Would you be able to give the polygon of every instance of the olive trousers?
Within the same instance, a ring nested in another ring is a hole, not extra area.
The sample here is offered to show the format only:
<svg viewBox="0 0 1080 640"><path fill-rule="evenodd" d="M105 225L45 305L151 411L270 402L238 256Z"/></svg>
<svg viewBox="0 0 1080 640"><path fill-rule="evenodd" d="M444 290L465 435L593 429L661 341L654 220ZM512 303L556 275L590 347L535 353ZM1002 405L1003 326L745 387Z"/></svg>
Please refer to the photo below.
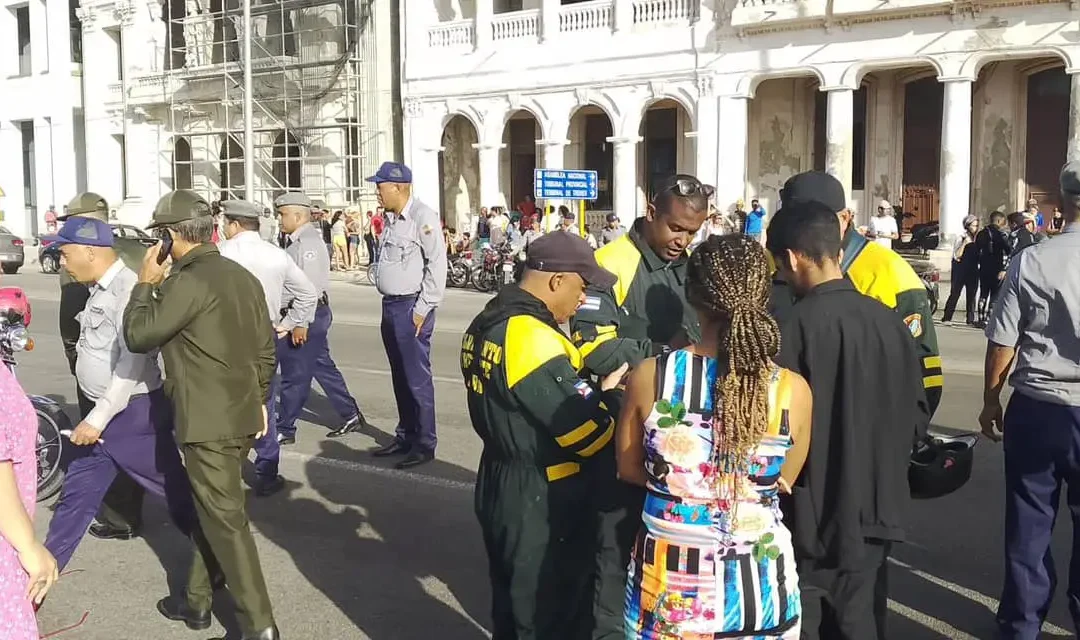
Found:
<svg viewBox="0 0 1080 640"><path fill-rule="evenodd" d="M194 536L197 549L192 565L187 588L187 605L200 612L211 608L213 589L211 576L222 575L236 603L238 616L243 632L248 633L261 631L274 625L272 609L256 546L250 528L245 505L246 493L242 484L241 469L254 440L251 436L210 442L182 443L180 448L190 480L202 534Z"/></svg>

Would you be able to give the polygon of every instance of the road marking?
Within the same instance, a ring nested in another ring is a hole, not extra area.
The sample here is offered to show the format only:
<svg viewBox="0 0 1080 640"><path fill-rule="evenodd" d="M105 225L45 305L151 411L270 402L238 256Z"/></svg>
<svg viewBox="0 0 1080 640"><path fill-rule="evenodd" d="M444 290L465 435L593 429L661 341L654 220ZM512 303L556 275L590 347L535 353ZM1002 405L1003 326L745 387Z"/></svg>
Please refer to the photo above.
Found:
<svg viewBox="0 0 1080 640"><path fill-rule="evenodd" d="M889 610L951 640L979 640L977 637L962 631L943 621L889 599L888 604Z"/></svg>
<svg viewBox="0 0 1080 640"><path fill-rule="evenodd" d="M297 452L284 450L280 453L282 457L306 463L316 464L343 470L369 474L396 480L402 480L447 489L472 492L474 488L474 483L442 478L424 474L399 470L368 463L357 462L325 457Z"/></svg>
<svg viewBox="0 0 1080 640"><path fill-rule="evenodd" d="M387 377L391 376L391 372L387 369L377 369L357 367L339 365L339 370L357 373ZM437 376L431 376L435 382L458 385L463 385L463 381L460 377Z"/></svg>

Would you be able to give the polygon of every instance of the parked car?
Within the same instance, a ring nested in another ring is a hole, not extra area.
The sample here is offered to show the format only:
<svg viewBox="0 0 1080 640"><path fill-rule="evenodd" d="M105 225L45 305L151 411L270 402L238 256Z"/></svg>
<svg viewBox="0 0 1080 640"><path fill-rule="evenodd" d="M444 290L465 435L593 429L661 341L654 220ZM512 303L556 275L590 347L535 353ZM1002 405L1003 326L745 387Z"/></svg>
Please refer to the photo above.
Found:
<svg viewBox="0 0 1080 640"><path fill-rule="evenodd" d="M41 241L38 252L40 268L45 273L57 273L60 268L60 252L58 247L53 243ZM111 226L115 237L129 238L136 240L145 246L149 247L158 241L143 230L131 225L121 224L112 224Z"/></svg>
<svg viewBox="0 0 1080 640"><path fill-rule="evenodd" d="M0 226L0 267L5 274L15 274L24 264L25 259L24 246L24 241L19 237L9 231L6 227Z"/></svg>

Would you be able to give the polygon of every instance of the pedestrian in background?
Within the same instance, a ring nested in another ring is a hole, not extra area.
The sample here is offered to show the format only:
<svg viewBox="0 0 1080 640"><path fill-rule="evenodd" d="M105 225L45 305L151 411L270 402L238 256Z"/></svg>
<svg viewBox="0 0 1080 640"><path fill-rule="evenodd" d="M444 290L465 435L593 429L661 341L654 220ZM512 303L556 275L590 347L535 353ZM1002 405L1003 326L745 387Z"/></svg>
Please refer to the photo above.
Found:
<svg viewBox="0 0 1080 640"><path fill-rule="evenodd" d="M617 214L613 213L608 213L605 219L606 223L600 234L599 246L604 246L615 240L626 233L626 228L621 223Z"/></svg>
<svg viewBox="0 0 1080 640"><path fill-rule="evenodd" d="M168 394L175 412L176 435L189 477L205 542L199 545L189 576L185 601L167 597L158 602L158 610L166 618L197 626L209 618L214 584L222 578L209 572L219 568L236 604L243 640L280 640L246 509L241 472L254 438L265 436L268 427L265 403L275 368L274 335L262 288L257 279L242 266L222 256L211 241L213 222L209 204L195 192L183 190L168 193L156 205L149 228L171 244L171 269L157 258L163 244L149 248L124 315L124 338L132 353L148 353L160 348L170 384Z"/></svg>
<svg viewBox="0 0 1080 640"><path fill-rule="evenodd" d="M413 467L433 460L437 443L435 401L430 355L436 312L445 295L447 260L438 213L412 195L412 171L406 165L386 161L368 181L376 185L380 204L387 210L387 222L380 245L380 261L375 284L383 298L381 332L390 366L399 419L392 442L374 452L375 456L406 455L396 466L400 468Z"/></svg>
<svg viewBox="0 0 1080 640"><path fill-rule="evenodd" d="M966 291L965 303L966 325L974 325L977 307L977 297L979 282L979 253L975 243L975 238L979 228L979 221L977 217L969 215L963 221L964 232L956 239L953 249L950 294L945 305L942 318L943 325L951 323L961 292Z"/></svg>
<svg viewBox="0 0 1080 640"><path fill-rule="evenodd" d="M1080 276L1080 162L1072 161L1065 166L1059 179L1063 197L1063 231L1052 241L1032 246L1012 258L985 331L988 342L985 363L984 405L979 417L983 434L995 442L1004 438L1005 484L1005 578L996 618L1002 639L1011 640L1036 640L1049 609L1057 582L1050 544L1063 483L1068 484L1068 501L1073 518L1072 568L1067 589L1069 608L1075 627L1080 628L1080 576L1075 569L1080 558L1080 532L1077 497L1080 488L1080 398ZM1004 412L999 398L1007 378L1014 391Z"/></svg>
<svg viewBox="0 0 1080 640"><path fill-rule="evenodd" d="M275 202L282 228L289 234L286 252L314 285L317 293L317 302L314 319L308 327L293 327L290 336L282 334L277 339L277 355L281 365L280 411L277 427L279 443L294 444L296 435L296 422L310 394L312 380L317 381L342 420L342 426L329 432L328 437L336 437L362 429L375 430L365 418L330 353L329 334L333 319L328 293L331 266L329 257L320 250L321 236L312 221L313 202L300 192L288 192L278 197Z"/></svg>
<svg viewBox="0 0 1080 640"><path fill-rule="evenodd" d="M102 539L126 540L137 536L141 527L144 489L121 469L101 502L101 507L89 531L91 536ZM80 316L91 293L88 286L75 280L66 269L61 269L58 275L61 289L59 309L59 329L72 374L76 374L77 360L77 346L81 333ZM92 192L87 192L78 195L65 206L65 214L57 219L62 222L81 217L91 218L107 223L109 207L104 197ZM146 248L135 239L115 237L113 249L131 270L139 270ZM94 402L77 384L76 393L81 421L94 409Z"/></svg>
<svg viewBox="0 0 1080 640"><path fill-rule="evenodd" d="M1006 216L998 210L990 213L987 226L976 233L975 243L978 255L979 293L977 325L984 328L992 302L1005 276L1009 253L1009 243L1005 232Z"/></svg>
<svg viewBox="0 0 1080 640"><path fill-rule="evenodd" d="M280 339L298 329L298 337L314 321L319 292L310 280L283 249L262 241L257 232L259 224L259 206L241 200L223 202L223 232L226 239L218 248L222 255L242 265L258 279L263 290L271 320ZM277 396L280 385L280 376L275 365L275 371L266 400L268 430L266 436L255 440L255 491L258 496L272 495L284 487L284 480L279 474L280 444L277 439ZM287 313L280 313L284 307ZM290 336L295 341L299 338Z"/></svg>

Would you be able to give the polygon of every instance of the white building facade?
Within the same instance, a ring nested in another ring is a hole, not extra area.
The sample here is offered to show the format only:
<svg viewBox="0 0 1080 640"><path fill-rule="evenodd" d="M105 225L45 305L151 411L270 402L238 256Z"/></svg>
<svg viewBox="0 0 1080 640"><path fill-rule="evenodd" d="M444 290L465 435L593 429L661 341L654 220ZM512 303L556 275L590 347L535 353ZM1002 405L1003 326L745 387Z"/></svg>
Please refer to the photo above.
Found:
<svg viewBox="0 0 1080 640"><path fill-rule="evenodd" d="M716 0L481 0L444 3L425 0L408 3L404 16L405 152L423 199L440 204L450 224L462 225L481 206L515 204L530 192L534 167L597 170L602 188L595 210L615 210L624 221L641 213L658 180L676 171L694 174L718 187L717 206L723 209L757 198L770 212L778 206L780 186L792 174L811 169L828 170L845 184L851 205L863 220L884 199L912 214L911 223L939 219L946 234L959 233L964 215L1021 209L1028 198L1036 198L1047 213L1058 204L1057 173L1066 160L1079 154L1080 46L1076 9L1069 2L900 0Z"/></svg>
<svg viewBox="0 0 1080 640"><path fill-rule="evenodd" d="M3 215L0 225L19 235L30 237L44 228L45 215L51 205L62 206L84 184L86 157L81 148L84 126L83 104L80 77L82 72L80 31L73 13L76 8L66 0L1 0L0 5L0 211Z"/></svg>

